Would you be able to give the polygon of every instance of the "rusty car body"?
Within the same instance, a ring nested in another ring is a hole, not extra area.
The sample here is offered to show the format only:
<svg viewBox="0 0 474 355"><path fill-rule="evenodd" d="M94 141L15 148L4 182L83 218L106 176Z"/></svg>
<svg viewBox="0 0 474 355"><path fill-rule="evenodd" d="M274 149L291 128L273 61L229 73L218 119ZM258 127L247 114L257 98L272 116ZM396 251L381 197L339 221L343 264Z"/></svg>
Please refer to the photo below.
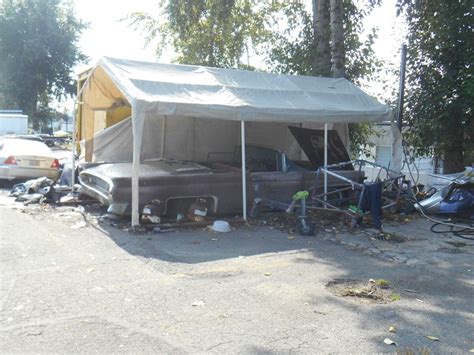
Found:
<svg viewBox="0 0 474 355"><path fill-rule="evenodd" d="M139 199L140 209L152 202L160 205L160 214L173 218L181 213L185 215L190 205L198 200L205 200L209 214L222 215L239 213L242 209L242 184L240 151L238 147L234 153L216 153L205 162L187 162L168 159L147 160L141 163L139 178ZM256 197L290 202L295 192L313 187L322 188L324 179L308 166L308 162L294 162L288 159L285 153L269 148L253 146L246 146L247 156L247 200L250 206ZM108 212L121 215L129 214L131 209L131 163L105 163L82 171L79 175L81 185L80 192L95 198L108 207ZM364 173L353 171L343 171L349 178L361 181ZM329 186L337 187L345 183L329 177L328 180Z"/></svg>

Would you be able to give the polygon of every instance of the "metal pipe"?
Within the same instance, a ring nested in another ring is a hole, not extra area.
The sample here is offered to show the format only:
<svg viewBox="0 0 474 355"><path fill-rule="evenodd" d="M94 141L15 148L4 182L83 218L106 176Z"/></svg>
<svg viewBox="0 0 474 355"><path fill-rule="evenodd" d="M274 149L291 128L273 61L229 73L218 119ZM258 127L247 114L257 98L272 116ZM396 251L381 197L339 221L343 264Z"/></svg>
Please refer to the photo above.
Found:
<svg viewBox="0 0 474 355"><path fill-rule="evenodd" d="M72 160L71 162L72 166L71 187L71 192L72 196L74 194L75 176L75 159L76 139L76 111L76 107L78 104L77 100L74 102L73 115L73 126L72 147Z"/></svg>
<svg viewBox="0 0 474 355"><path fill-rule="evenodd" d="M241 120L241 158L242 162L241 166L242 172L242 187L243 219L245 221L247 221L247 199L246 172L246 162L245 139L245 121Z"/></svg>
<svg viewBox="0 0 474 355"><path fill-rule="evenodd" d="M325 123L324 128L324 166L326 167L328 164L328 125L329 124ZM328 183L327 172L328 171L324 170L324 193L327 195L328 189ZM324 195L324 200L327 201L327 196L325 196Z"/></svg>
<svg viewBox="0 0 474 355"><path fill-rule="evenodd" d="M324 173L327 180L327 175L330 175L335 177L350 184L354 187L355 186L360 186L362 185L341 175L330 171L324 168L321 168L321 169ZM326 188L324 193L327 194L327 190ZM327 181L326 179L325 185L327 185Z"/></svg>

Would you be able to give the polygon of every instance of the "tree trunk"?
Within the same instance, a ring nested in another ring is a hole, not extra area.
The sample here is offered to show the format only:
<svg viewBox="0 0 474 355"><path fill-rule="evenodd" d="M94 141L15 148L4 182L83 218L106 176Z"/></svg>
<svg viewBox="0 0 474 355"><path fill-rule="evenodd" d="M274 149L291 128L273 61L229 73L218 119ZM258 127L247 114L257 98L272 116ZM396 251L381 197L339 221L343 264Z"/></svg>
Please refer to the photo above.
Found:
<svg viewBox="0 0 474 355"><path fill-rule="evenodd" d="M330 74L331 63L330 48L330 29L329 0L312 0L313 20L313 26L315 46L316 48L313 69L313 74L321 76L329 76Z"/></svg>
<svg viewBox="0 0 474 355"><path fill-rule="evenodd" d="M462 144L457 144L450 146L446 147L444 154L444 173L447 174L455 173L459 172L464 171L465 168L464 163L464 159L463 148Z"/></svg>
<svg viewBox="0 0 474 355"><path fill-rule="evenodd" d="M342 0L330 0L330 10L331 32L331 76L337 78L345 77L345 58L344 41L343 18L343 11Z"/></svg>

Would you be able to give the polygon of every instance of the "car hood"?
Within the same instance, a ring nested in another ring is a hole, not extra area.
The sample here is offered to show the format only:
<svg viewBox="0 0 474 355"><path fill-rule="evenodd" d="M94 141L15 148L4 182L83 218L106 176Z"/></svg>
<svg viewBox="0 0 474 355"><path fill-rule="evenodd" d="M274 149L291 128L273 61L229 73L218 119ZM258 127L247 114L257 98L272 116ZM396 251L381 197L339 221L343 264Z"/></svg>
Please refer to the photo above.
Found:
<svg viewBox="0 0 474 355"><path fill-rule="evenodd" d="M188 174L194 174L211 173L211 169L201 165L191 162L187 162L165 159L167 160L161 159L160 160L146 161L140 164L139 177L142 178L147 178L159 176ZM120 178L131 178L132 166L132 162L123 162L121 163L107 163L86 169L81 172L81 175L86 174L101 176L105 176L111 179Z"/></svg>

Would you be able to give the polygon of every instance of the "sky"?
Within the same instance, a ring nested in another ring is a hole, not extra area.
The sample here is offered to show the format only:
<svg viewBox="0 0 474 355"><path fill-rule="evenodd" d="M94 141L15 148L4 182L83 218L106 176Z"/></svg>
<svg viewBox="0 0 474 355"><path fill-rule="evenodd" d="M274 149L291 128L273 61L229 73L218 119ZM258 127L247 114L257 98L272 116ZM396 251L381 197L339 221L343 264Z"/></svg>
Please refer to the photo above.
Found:
<svg viewBox="0 0 474 355"><path fill-rule="evenodd" d="M89 28L84 31L79 43L82 50L90 59L87 65L81 65L75 69L76 74L93 65L103 56L107 56L128 59L148 61L157 61L153 46L145 47L144 36L127 25L126 21L119 21L132 12L139 11L144 11L155 15L159 0L74 0L77 16L89 24ZM400 19L395 17L395 6L396 0L382 0L382 6L374 10L372 14L366 19L366 28L375 26L379 28L379 37L374 47L379 58L387 62L387 65L398 65L400 48L403 34L403 25ZM373 83L364 89L369 93L383 100L384 89L382 83ZM169 63L173 56L173 52L166 52L158 61ZM382 80L393 80L393 78L382 78ZM311 0L305 0L310 4Z"/></svg>
<svg viewBox="0 0 474 355"><path fill-rule="evenodd" d="M74 0L77 17L89 24L89 27L82 34L79 44L82 50L90 59L88 65L94 65L100 57L106 56L147 61L156 61L156 57L153 48L145 48L143 35L135 31L130 27L122 19L132 12L141 11L152 13L156 7L157 0ZM83 69L81 66L78 70Z"/></svg>

